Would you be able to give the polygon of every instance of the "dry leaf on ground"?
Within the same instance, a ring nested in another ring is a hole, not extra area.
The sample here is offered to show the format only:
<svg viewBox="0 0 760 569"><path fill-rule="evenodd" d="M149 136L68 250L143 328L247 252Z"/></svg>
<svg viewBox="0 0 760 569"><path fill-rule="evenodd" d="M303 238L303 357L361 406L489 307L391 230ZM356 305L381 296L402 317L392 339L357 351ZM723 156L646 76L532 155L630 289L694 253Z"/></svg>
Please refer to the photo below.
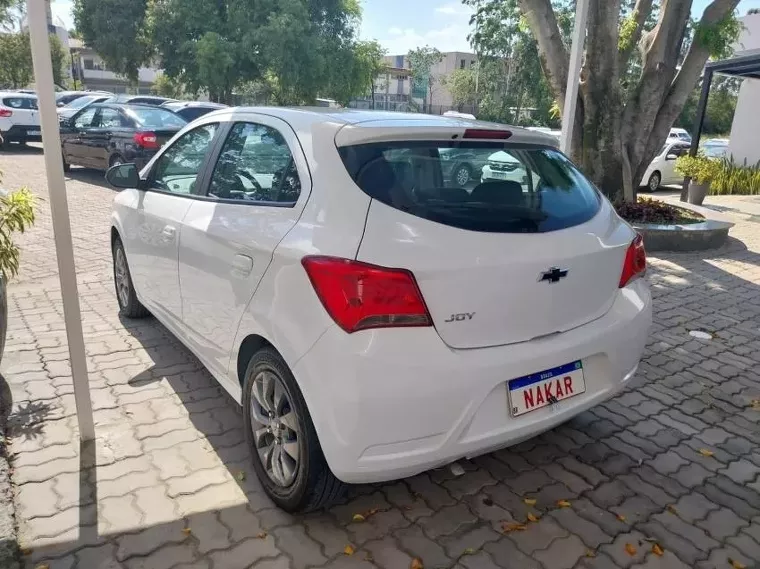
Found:
<svg viewBox="0 0 760 569"><path fill-rule="evenodd" d="M189 536L192 532L192 531L190 527L185 527L182 529L182 533L187 536L188 534Z"/></svg>
<svg viewBox="0 0 760 569"><path fill-rule="evenodd" d="M566 508L571 507L571 503L569 501L565 500L559 500L556 505L562 508Z"/></svg>
<svg viewBox="0 0 760 569"><path fill-rule="evenodd" d="M525 531L528 527L523 524L515 522L510 522L502 521L501 524L502 532L507 533L514 531Z"/></svg>
<svg viewBox="0 0 760 569"><path fill-rule="evenodd" d="M538 522L539 518L532 513L528 513L527 517L528 521L533 522Z"/></svg>
<svg viewBox="0 0 760 569"><path fill-rule="evenodd" d="M411 563L410 565L410 569L424 569L424 567L422 561L418 558L414 558Z"/></svg>
<svg viewBox="0 0 760 569"><path fill-rule="evenodd" d="M617 518L618 521L624 522L626 519L626 517L625 516L621 514L617 514L616 518Z"/></svg>
<svg viewBox="0 0 760 569"><path fill-rule="evenodd" d="M347 556L353 555L355 551L353 546L349 544L345 546L343 551L345 555L349 555Z"/></svg>
<svg viewBox="0 0 760 569"><path fill-rule="evenodd" d="M632 544L630 543L626 543L625 546L625 551L631 556L635 556L637 552L637 548Z"/></svg>
<svg viewBox="0 0 760 569"><path fill-rule="evenodd" d="M671 513L675 514L678 512L673 504L671 504L667 506L667 510Z"/></svg>
<svg viewBox="0 0 760 569"><path fill-rule="evenodd" d="M714 454L714 452L710 450L703 448L698 450L699 454L706 457L712 457Z"/></svg>
<svg viewBox="0 0 760 569"><path fill-rule="evenodd" d="M535 499L525 498L524 501L525 504L531 506L535 506L537 502Z"/></svg>
<svg viewBox="0 0 760 569"><path fill-rule="evenodd" d="M261 532L257 534L257 538L262 539L266 538L268 534L264 531Z"/></svg>
<svg viewBox="0 0 760 569"><path fill-rule="evenodd" d="M746 569L746 565L736 560L729 558L728 559L729 564L734 568L732 569Z"/></svg>
<svg viewBox="0 0 760 569"><path fill-rule="evenodd" d="M658 556L662 556L664 554L664 550L662 548L659 544L655 543L652 547L652 553L653 553Z"/></svg>
<svg viewBox="0 0 760 569"><path fill-rule="evenodd" d="M587 549L585 553L585 556L589 558L593 558L596 557L596 553L592 550L591 549Z"/></svg>
<svg viewBox="0 0 760 569"><path fill-rule="evenodd" d="M353 515L352 520L353 522L358 523L364 522L366 519L362 514L358 514L358 513Z"/></svg>

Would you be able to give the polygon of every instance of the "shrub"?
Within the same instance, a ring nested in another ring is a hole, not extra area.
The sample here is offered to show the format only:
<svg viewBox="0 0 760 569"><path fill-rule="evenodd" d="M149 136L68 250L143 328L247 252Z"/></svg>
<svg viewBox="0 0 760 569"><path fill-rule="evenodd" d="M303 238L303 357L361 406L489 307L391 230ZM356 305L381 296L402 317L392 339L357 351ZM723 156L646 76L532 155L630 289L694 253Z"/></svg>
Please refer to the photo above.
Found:
<svg viewBox="0 0 760 569"><path fill-rule="evenodd" d="M34 196L29 190L24 188L4 196L0 195L0 275L6 281L17 274L19 265L19 250L12 238L12 234L16 232L24 232L27 227L34 223L35 218L34 205L35 200Z"/></svg>
<svg viewBox="0 0 760 569"><path fill-rule="evenodd" d="M676 160L675 167L676 172L691 179L698 184L710 184L720 170L720 161L708 158L702 155L693 157L689 155L683 155Z"/></svg>
<svg viewBox="0 0 760 569"><path fill-rule="evenodd" d="M710 187L710 194L719 195L735 194L750 195L760 194L760 162L752 166L744 166L736 164L731 160L727 158L722 158L719 163L719 167L714 177Z"/></svg>
<svg viewBox="0 0 760 569"><path fill-rule="evenodd" d="M702 216L694 212L656 200L640 197L636 203L630 202L624 202L617 206L617 212L624 219L630 223L661 224L673 224L696 223L705 220Z"/></svg>

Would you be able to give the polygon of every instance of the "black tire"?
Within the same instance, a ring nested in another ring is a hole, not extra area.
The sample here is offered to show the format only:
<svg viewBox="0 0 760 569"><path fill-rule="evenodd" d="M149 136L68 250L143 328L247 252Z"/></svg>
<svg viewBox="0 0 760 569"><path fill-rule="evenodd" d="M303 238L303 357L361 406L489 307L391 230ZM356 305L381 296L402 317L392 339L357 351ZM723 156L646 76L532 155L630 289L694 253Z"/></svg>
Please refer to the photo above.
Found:
<svg viewBox="0 0 760 569"><path fill-rule="evenodd" d="M112 250L114 270L114 282L116 295L121 315L130 318L143 318L149 315L149 311L141 304L136 295L129 270L126 254L121 240L117 237L113 243ZM124 270L127 287L124 293L120 292L119 278L117 274L118 255L123 255Z"/></svg>
<svg viewBox="0 0 760 569"><path fill-rule="evenodd" d="M326 462L311 418L303 396L292 373L278 352L273 347L264 347L253 355L246 369L243 388L243 409L246 438L251 454L254 469L266 493L278 507L290 513L304 513L320 509L329 505L338 499L345 489L345 485L332 474ZM286 487L282 486L273 481L267 473L255 444L253 432L253 423L251 415L251 398L256 376L263 371L275 375L281 382L290 404L290 411L294 413L298 424L299 462L293 483Z"/></svg>
<svg viewBox="0 0 760 569"><path fill-rule="evenodd" d="M647 187L646 185L648 191L653 192L660 188L661 180L661 175L658 171L654 171L650 177L647 182Z"/></svg>

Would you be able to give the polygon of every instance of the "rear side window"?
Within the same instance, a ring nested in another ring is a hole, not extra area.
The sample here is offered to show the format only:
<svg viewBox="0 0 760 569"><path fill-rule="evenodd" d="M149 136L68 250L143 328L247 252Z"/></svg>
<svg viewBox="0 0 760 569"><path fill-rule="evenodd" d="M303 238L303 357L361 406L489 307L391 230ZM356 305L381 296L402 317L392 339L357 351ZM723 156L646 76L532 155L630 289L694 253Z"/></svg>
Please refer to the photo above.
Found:
<svg viewBox="0 0 760 569"><path fill-rule="evenodd" d="M371 197L397 209L419 217L454 227L481 232L524 233L555 231L584 223L596 215L601 205L600 195L594 187L562 153L550 147L484 142L434 142L376 143L343 147L338 149L348 172L357 185Z"/></svg>
<svg viewBox="0 0 760 569"><path fill-rule="evenodd" d="M15 109L20 109L35 110L38 108L37 103L37 99L33 98L25 97L6 97L2 99L3 105L10 108Z"/></svg>

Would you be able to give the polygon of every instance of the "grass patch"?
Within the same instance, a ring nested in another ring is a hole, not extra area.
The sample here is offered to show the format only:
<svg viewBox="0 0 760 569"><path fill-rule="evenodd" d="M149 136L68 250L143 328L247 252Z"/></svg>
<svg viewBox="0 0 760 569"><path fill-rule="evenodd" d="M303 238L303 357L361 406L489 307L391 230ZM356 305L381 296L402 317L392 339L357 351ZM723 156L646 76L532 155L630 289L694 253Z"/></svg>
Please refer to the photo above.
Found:
<svg viewBox="0 0 760 569"><path fill-rule="evenodd" d="M687 209L672 205L662 201L645 198L640 197L636 203L631 203L625 202L617 207L617 211L620 216L631 224L655 224L674 225L698 223L705 221L705 219L702 215Z"/></svg>

